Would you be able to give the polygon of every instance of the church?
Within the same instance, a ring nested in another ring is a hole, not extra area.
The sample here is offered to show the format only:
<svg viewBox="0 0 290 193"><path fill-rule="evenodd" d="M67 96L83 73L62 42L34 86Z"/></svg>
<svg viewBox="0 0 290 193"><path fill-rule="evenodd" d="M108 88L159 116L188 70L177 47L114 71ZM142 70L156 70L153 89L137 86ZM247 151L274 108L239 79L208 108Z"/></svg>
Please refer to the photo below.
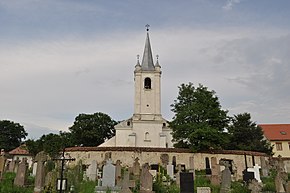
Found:
<svg viewBox="0 0 290 193"><path fill-rule="evenodd" d="M132 117L119 123L115 127L116 132L115 136L98 146L101 147L143 147L166 148L173 148L171 130L168 125L167 120L163 119L161 113L161 66L159 65L158 56L155 65L153 60L148 28L147 26L147 31L144 51L141 65L138 56L134 72L135 95L134 98L134 112Z"/></svg>

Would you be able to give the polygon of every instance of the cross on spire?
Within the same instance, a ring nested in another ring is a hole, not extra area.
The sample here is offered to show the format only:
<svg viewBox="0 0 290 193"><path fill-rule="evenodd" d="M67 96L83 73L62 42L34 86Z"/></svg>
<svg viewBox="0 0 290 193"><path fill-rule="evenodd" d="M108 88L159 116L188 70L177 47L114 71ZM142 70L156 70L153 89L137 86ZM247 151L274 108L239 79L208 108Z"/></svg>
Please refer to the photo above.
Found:
<svg viewBox="0 0 290 193"><path fill-rule="evenodd" d="M145 26L146 28L147 33L148 32L150 27L149 23L148 25L147 23Z"/></svg>

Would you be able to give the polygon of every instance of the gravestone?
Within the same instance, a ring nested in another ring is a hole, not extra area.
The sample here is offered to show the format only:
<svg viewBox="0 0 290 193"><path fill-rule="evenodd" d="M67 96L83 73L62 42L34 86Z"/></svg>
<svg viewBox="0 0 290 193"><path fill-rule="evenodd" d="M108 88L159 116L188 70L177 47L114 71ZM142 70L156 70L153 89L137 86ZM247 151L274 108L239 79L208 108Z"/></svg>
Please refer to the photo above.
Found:
<svg viewBox="0 0 290 193"><path fill-rule="evenodd" d="M189 172L191 172L195 174L194 163L194 157L192 156L190 157L189 158L189 169L188 167Z"/></svg>
<svg viewBox="0 0 290 193"><path fill-rule="evenodd" d="M193 173L189 172L181 172L180 175L180 193L194 193L194 184Z"/></svg>
<svg viewBox="0 0 290 193"><path fill-rule="evenodd" d="M114 187L115 185L115 173L116 169L114 165L112 164L112 160L109 159L103 167L103 171L102 186L109 187Z"/></svg>
<svg viewBox="0 0 290 193"><path fill-rule="evenodd" d="M197 193L211 193L211 188L209 187L197 187Z"/></svg>
<svg viewBox="0 0 290 193"><path fill-rule="evenodd" d="M139 158L137 157L134 161L132 169L132 172L134 176L140 176L140 172L141 166L140 168Z"/></svg>
<svg viewBox="0 0 290 193"><path fill-rule="evenodd" d="M212 173L210 178L211 184L216 185L220 185L220 167L217 162L217 158L215 157L211 157L211 171Z"/></svg>
<svg viewBox="0 0 290 193"><path fill-rule="evenodd" d="M254 177L259 183L262 182L260 178L260 173L259 169L262 168L257 164L255 164L254 168L248 168L247 171L249 172L253 172L254 173Z"/></svg>
<svg viewBox="0 0 290 193"><path fill-rule="evenodd" d="M9 166L8 171L10 172L14 172L16 161L17 160L13 160L9 162Z"/></svg>
<svg viewBox="0 0 290 193"><path fill-rule="evenodd" d="M176 180L176 184L179 188L180 186L180 174L182 171L182 167L179 163L177 166Z"/></svg>
<svg viewBox="0 0 290 193"><path fill-rule="evenodd" d="M33 166L32 171L32 176L36 176L37 164L37 162L34 162L32 168Z"/></svg>
<svg viewBox="0 0 290 193"><path fill-rule="evenodd" d="M45 180L45 171L44 164L48 159L48 158L47 154L43 151L41 152L40 152L36 155L35 160L37 162L37 166L36 173L35 182L34 193L41 193L43 189Z"/></svg>
<svg viewBox="0 0 290 193"><path fill-rule="evenodd" d="M166 166L167 174L172 180L174 177L174 166L172 165L168 165Z"/></svg>
<svg viewBox="0 0 290 193"><path fill-rule="evenodd" d="M97 165L97 164L96 160L92 160L91 164L89 166L86 171L86 175L88 179L88 180L92 181L96 181L97 177L98 170Z"/></svg>
<svg viewBox="0 0 290 193"><path fill-rule="evenodd" d="M228 193L230 191L231 183L231 173L229 168L230 164L229 162L224 160L220 160L220 165L226 166L224 167L226 168L222 171L221 188L220 193Z"/></svg>
<svg viewBox="0 0 290 193"><path fill-rule="evenodd" d="M248 186L248 187L251 191L251 193L261 193L262 191L262 187L263 187L262 183L259 183L256 179L252 179L254 180L251 180Z"/></svg>
<svg viewBox="0 0 290 193"><path fill-rule="evenodd" d="M121 161L119 160L116 161L115 171L115 175L116 185L119 186L121 185L122 178L122 174L121 169L122 171Z"/></svg>
<svg viewBox="0 0 290 193"><path fill-rule="evenodd" d="M261 156L260 159L261 165L262 177L268 177L269 175L269 167L266 161L265 157Z"/></svg>
<svg viewBox="0 0 290 193"><path fill-rule="evenodd" d="M6 159L3 154L2 156L1 154L0 159L0 181L2 177L4 172L5 167Z"/></svg>
<svg viewBox="0 0 290 193"><path fill-rule="evenodd" d="M20 163L17 171L16 176L14 180L14 185L22 187L25 185L26 179L26 175L28 166L27 159L25 158L23 158L21 163Z"/></svg>
<svg viewBox="0 0 290 193"><path fill-rule="evenodd" d="M17 173L17 172L19 165L20 161L18 157L14 162L14 171L12 172L16 173Z"/></svg>
<svg viewBox="0 0 290 193"><path fill-rule="evenodd" d="M142 167L140 179L140 193L153 193L152 189L153 185L153 177L149 171L149 165L147 163L142 166Z"/></svg>
<svg viewBox="0 0 290 193"><path fill-rule="evenodd" d="M169 155L167 154L161 154L160 158L162 166L164 167L169 164Z"/></svg>
<svg viewBox="0 0 290 193"><path fill-rule="evenodd" d="M135 187L135 183L134 179L132 182L129 177L129 173L130 172L126 171L124 173L123 181L122 179L121 186L121 191L118 193L132 193L132 190L131 192L130 187Z"/></svg>

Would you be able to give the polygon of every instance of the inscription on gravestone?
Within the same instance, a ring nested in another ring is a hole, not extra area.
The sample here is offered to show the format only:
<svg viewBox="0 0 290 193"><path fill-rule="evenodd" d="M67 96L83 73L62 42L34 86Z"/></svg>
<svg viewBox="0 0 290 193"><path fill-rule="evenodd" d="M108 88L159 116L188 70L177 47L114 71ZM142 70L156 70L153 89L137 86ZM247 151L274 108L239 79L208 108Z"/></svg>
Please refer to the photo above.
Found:
<svg viewBox="0 0 290 193"><path fill-rule="evenodd" d="M181 173L180 174L180 193L194 193L194 182L193 173L189 172L183 172Z"/></svg>

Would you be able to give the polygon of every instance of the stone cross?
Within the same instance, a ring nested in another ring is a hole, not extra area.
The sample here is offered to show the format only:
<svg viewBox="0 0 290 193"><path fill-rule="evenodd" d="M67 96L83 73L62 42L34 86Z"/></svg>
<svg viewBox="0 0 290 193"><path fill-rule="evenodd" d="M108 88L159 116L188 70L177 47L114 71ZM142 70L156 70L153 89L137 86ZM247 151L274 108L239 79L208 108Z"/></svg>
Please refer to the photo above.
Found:
<svg viewBox="0 0 290 193"><path fill-rule="evenodd" d="M121 171L122 170L121 161L119 160L116 161L115 175L116 185L119 186L121 185L121 180L122 176Z"/></svg>
<svg viewBox="0 0 290 193"><path fill-rule="evenodd" d="M254 168L248 168L247 171L250 172L254 172L254 177L258 182L262 182L260 178L260 173L259 169L262 168L257 164L255 164Z"/></svg>
<svg viewBox="0 0 290 193"><path fill-rule="evenodd" d="M41 193L43 189L45 180L45 171L44 164L48 159L48 158L47 154L43 151L41 152L40 152L36 155L35 160L37 162L37 166L36 173L35 182L34 193Z"/></svg>
<svg viewBox="0 0 290 193"><path fill-rule="evenodd" d="M148 163L147 163L143 165L142 168L140 179L140 193L154 193L152 192L153 182L153 177L149 171L149 167Z"/></svg>
<svg viewBox="0 0 290 193"><path fill-rule="evenodd" d="M134 161L133 165L132 172L134 176L140 176L140 168L141 170L139 160L138 156Z"/></svg>
<svg viewBox="0 0 290 193"><path fill-rule="evenodd" d="M92 181L96 181L97 177L98 170L97 165L97 164L96 160L92 160L92 161L88 168L86 172L86 174L88 178L88 180Z"/></svg>
<svg viewBox="0 0 290 193"><path fill-rule="evenodd" d="M27 159L25 158L23 158L21 163L20 163L17 171L16 176L14 180L14 185L23 187L25 185L26 177L27 170L28 166Z"/></svg>
<svg viewBox="0 0 290 193"><path fill-rule="evenodd" d="M230 191L231 183L231 173L229 169L230 164L229 162L224 160L220 160L220 165L224 165L225 167L225 168L222 172L222 177L221 188L220 193L228 193Z"/></svg>
<svg viewBox="0 0 290 193"><path fill-rule="evenodd" d="M121 191L118 193L132 193L132 190L131 192L130 187L133 188L131 187L135 187L135 182L134 180L130 180L129 177L129 173L130 172L126 171L124 173L123 181L122 179L121 186Z"/></svg>
<svg viewBox="0 0 290 193"><path fill-rule="evenodd" d="M217 162L217 158L216 157L212 157L211 160L211 171L212 173L210 178L211 184L216 185L220 185L220 167Z"/></svg>

